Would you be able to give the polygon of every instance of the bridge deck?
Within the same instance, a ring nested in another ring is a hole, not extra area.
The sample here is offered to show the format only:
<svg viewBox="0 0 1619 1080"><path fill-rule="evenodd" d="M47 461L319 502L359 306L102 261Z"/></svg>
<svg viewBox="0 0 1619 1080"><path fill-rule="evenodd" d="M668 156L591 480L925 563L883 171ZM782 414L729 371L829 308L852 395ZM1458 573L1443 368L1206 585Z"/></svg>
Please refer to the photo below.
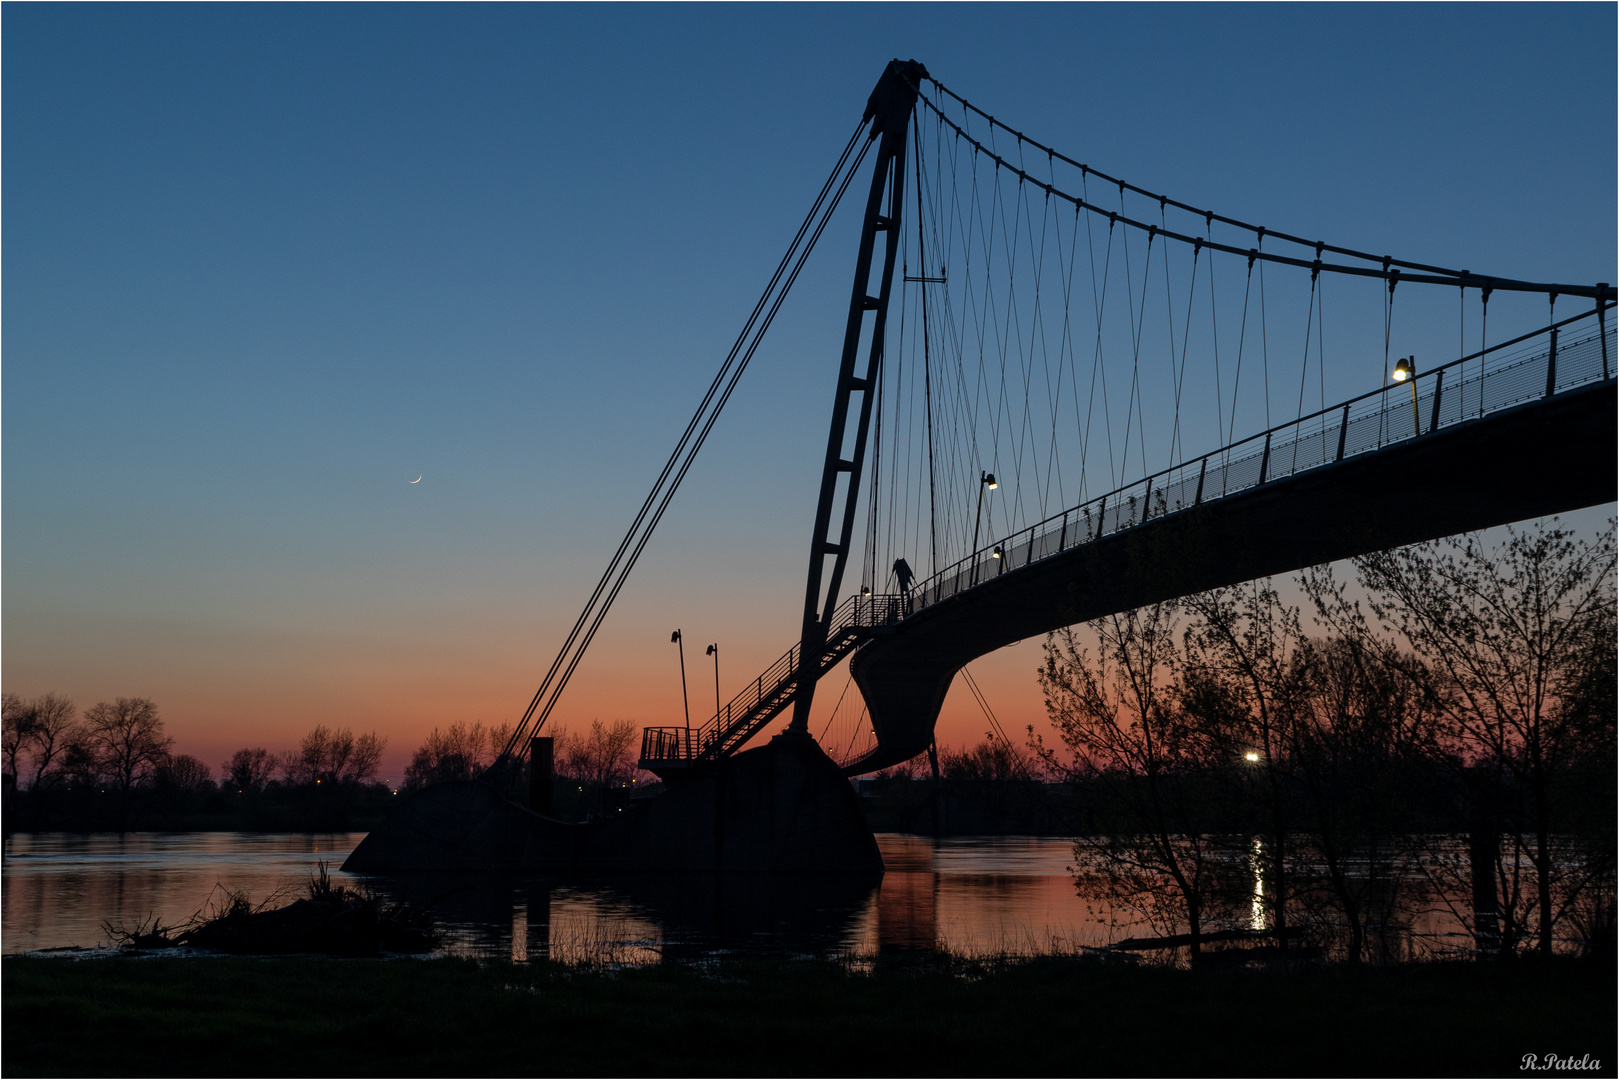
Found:
<svg viewBox="0 0 1619 1080"><path fill-rule="evenodd" d="M1475 418L1167 514L984 579L905 618L889 635L866 643L850 660L854 677L864 696L879 743L874 751L845 767L852 774L894 765L924 751L955 672L972 659L1008 644L1093 618L1196 592L1384 549L1612 501L1619 486L1615 381L1607 379Z"/></svg>

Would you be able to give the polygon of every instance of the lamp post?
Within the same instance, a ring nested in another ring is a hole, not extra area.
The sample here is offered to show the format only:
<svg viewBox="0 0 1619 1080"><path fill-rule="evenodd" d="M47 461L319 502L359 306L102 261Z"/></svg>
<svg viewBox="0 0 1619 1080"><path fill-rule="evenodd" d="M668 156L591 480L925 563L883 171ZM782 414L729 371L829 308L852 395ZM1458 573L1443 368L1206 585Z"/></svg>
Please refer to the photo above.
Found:
<svg viewBox="0 0 1619 1080"><path fill-rule="evenodd" d="M984 494L986 490L994 490L999 486L994 475L995 474L981 471L980 486L975 514L975 525L971 555L973 559L973 581L976 585L977 549L977 542L980 530Z"/></svg>
<svg viewBox="0 0 1619 1080"><path fill-rule="evenodd" d="M718 652L717 643L712 643L707 647L706 654L714 657L715 686L716 702L716 724L718 724L718 719L720 712L720 697L718 663Z"/></svg>
<svg viewBox="0 0 1619 1080"><path fill-rule="evenodd" d="M1415 361L1414 354L1409 357L1398 359L1391 378L1396 382L1409 382L1410 386L1414 424L1414 434L1421 435L1420 415L1416 387L1416 376Z"/></svg>
<svg viewBox="0 0 1619 1080"><path fill-rule="evenodd" d="M687 692L687 683L683 657L683 643L681 631L677 628L672 634L671 642L677 644L679 650L680 666L682 682L683 705L685 716L685 748L686 756L690 757L691 743L689 708L689 700Z"/></svg>

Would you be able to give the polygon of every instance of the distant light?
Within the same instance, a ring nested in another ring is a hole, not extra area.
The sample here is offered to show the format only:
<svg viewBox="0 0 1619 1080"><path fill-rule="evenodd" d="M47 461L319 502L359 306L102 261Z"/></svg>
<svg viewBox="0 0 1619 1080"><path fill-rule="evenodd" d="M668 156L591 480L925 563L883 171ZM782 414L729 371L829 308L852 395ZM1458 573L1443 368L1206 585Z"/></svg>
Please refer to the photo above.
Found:
<svg viewBox="0 0 1619 1080"><path fill-rule="evenodd" d="M1255 751L1247 751L1244 756L1245 760L1251 763L1257 763L1260 759L1260 754Z"/></svg>
<svg viewBox="0 0 1619 1080"><path fill-rule="evenodd" d="M1393 380L1397 382L1403 382L1415 376L1414 361L1414 356L1407 358L1398 359L1392 375Z"/></svg>

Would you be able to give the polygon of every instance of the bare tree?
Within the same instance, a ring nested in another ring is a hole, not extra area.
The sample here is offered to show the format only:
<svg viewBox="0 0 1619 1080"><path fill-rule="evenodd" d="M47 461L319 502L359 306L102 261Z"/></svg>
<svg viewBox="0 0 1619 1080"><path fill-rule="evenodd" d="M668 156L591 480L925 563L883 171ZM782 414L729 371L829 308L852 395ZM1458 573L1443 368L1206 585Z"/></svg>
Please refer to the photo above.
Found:
<svg viewBox="0 0 1619 1080"><path fill-rule="evenodd" d="M150 777L166 758L173 740L164 733L164 725L151 699L119 697L111 703L99 702L85 713L87 744L96 756L100 771L121 792L127 792L137 784Z"/></svg>
<svg viewBox="0 0 1619 1080"><path fill-rule="evenodd" d="M30 704L32 730L28 743L33 759L33 772L30 788L37 788L52 777L52 769L74 741L82 736L83 728L78 719L76 708L70 700L51 692L34 699Z"/></svg>
<svg viewBox="0 0 1619 1080"><path fill-rule="evenodd" d="M321 724L304 736L297 751L284 758L283 766L290 782L296 785L323 783L354 785L366 783L375 778L386 740L372 733L355 736L350 729L330 729Z"/></svg>
<svg viewBox="0 0 1619 1080"><path fill-rule="evenodd" d="M1513 840L1534 869L1534 905L1539 951L1551 953L1555 921L1593 874L1563 880L1552 835L1569 799L1584 801L1561 784L1587 737L1592 673L1612 664L1603 654L1614 649L1615 534L1612 523L1596 541L1586 541L1555 525L1509 530L1506 541L1487 549L1477 536L1455 538L1358 558L1355 563L1373 613L1407 640L1437 677L1436 696L1459 751L1472 763L1496 767L1524 796Z"/></svg>
<svg viewBox="0 0 1619 1080"><path fill-rule="evenodd" d="M1053 774L1084 782L1109 796L1110 829L1106 835L1082 837L1075 844L1081 868L1100 859L1105 870L1098 874L1080 873L1079 886L1110 904L1133 907L1161 928L1185 925L1193 954L1198 953L1218 888L1217 843L1210 831L1214 813L1207 782L1210 753L1208 742L1180 708L1175 680L1177 619L1174 605L1162 604L1090 622L1100 647L1094 660L1069 628L1048 636L1040 678L1047 712L1070 753L1066 761L1035 737L1031 748Z"/></svg>
<svg viewBox="0 0 1619 1080"><path fill-rule="evenodd" d="M211 789L212 773L206 764L191 754L172 755L156 770L155 778L158 783L190 794L200 793Z"/></svg>
<svg viewBox="0 0 1619 1080"><path fill-rule="evenodd" d="M1380 941L1386 954L1390 929L1403 912L1404 875L1400 869L1401 853L1434 847L1410 831L1420 808L1409 806L1409 782L1420 776L1422 790L1433 791L1436 768L1444 773L1440 723L1430 675L1421 660L1374 631L1329 567L1315 567L1297 580L1315 607L1315 620L1328 636L1310 641L1309 688L1291 734L1291 749L1310 827L1307 837L1348 933L1347 953L1351 963L1363 958L1374 925L1383 928ZM1454 887L1443 895L1459 895Z"/></svg>
<svg viewBox="0 0 1619 1080"><path fill-rule="evenodd" d="M155 705L149 698L120 698L111 703L97 703L86 712L86 742L101 772L119 792L121 812L127 809L130 791L138 784L150 778L167 757L173 740L164 734L162 721Z"/></svg>
<svg viewBox="0 0 1619 1080"><path fill-rule="evenodd" d="M575 736L562 729L557 734L557 771L583 784L609 787L627 784L636 774L637 729L630 720L620 720L607 724L598 719L592 721L589 733Z"/></svg>
<svg viewBox="0 0 1619 1080"><path fill-rule="evenodd" d="M3 748L4 774L14 785L20 780L18 761L23 748L31 734L33 719L28 705L19 695L7 692L0 699L0 723L3 727L3 737L0 741L0 748Z"/></svg>
<svg viewBox="0 0 1619 1080"><path fill-rule="evenodd" d="M1281 952L1288 948L1292 832L1291 805L1293 738L1308 684L1309 661L1297 610L1282 604L1269 579L1242 586L1212 590L1186 597L1182 602L1193 617L1185 636L1186 651L1182 693L1185 706L1228 763L1247 766L1235 775L1257 778L1263 818L1268 819L1266 901Z"/></svg>
<svg viewBox="0 0 1619 1080"><path fill-rule="evenodd" d="M469 726L457 721L444 730L434 728L414 754L406 771L403 787L412 791L440 782L470 780L492 763L511 735L511 726L507 724L486 729L480 721Z"/></svg>
<svg viewBox="0 0 1619 1080"><path fill-rule="evenodd" d="M235 752L230 759L222 764L226 782L239 794L257 795L262 792L279 766L277 757L261 747L241 749Z"/></svg>
<svg viewBox="0 0 1619 1080"><path fill-rule="evenodd" d="M1013 747L992 733L986 733L985 740L972 747L960 751L946 750L941 753L941 767L945 776L952 781L972 782L977 781L1008 781L1028 778L1030 773Z"/></svg>

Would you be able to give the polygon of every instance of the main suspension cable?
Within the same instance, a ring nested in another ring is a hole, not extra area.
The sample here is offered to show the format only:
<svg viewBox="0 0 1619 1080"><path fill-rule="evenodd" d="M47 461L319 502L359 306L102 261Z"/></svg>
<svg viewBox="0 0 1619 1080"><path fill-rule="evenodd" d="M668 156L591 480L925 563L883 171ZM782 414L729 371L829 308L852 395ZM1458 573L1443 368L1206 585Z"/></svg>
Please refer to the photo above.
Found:
<svg viewBox="0 0 1619 1080"><path fill-rule="evenodd" d="M854 153L868 122L863 119L849 140L679 440L508 741L485 775L491 775L508 760L530 730L540 730L551 712L713 426L870 147L870 139Z"/></svg>

